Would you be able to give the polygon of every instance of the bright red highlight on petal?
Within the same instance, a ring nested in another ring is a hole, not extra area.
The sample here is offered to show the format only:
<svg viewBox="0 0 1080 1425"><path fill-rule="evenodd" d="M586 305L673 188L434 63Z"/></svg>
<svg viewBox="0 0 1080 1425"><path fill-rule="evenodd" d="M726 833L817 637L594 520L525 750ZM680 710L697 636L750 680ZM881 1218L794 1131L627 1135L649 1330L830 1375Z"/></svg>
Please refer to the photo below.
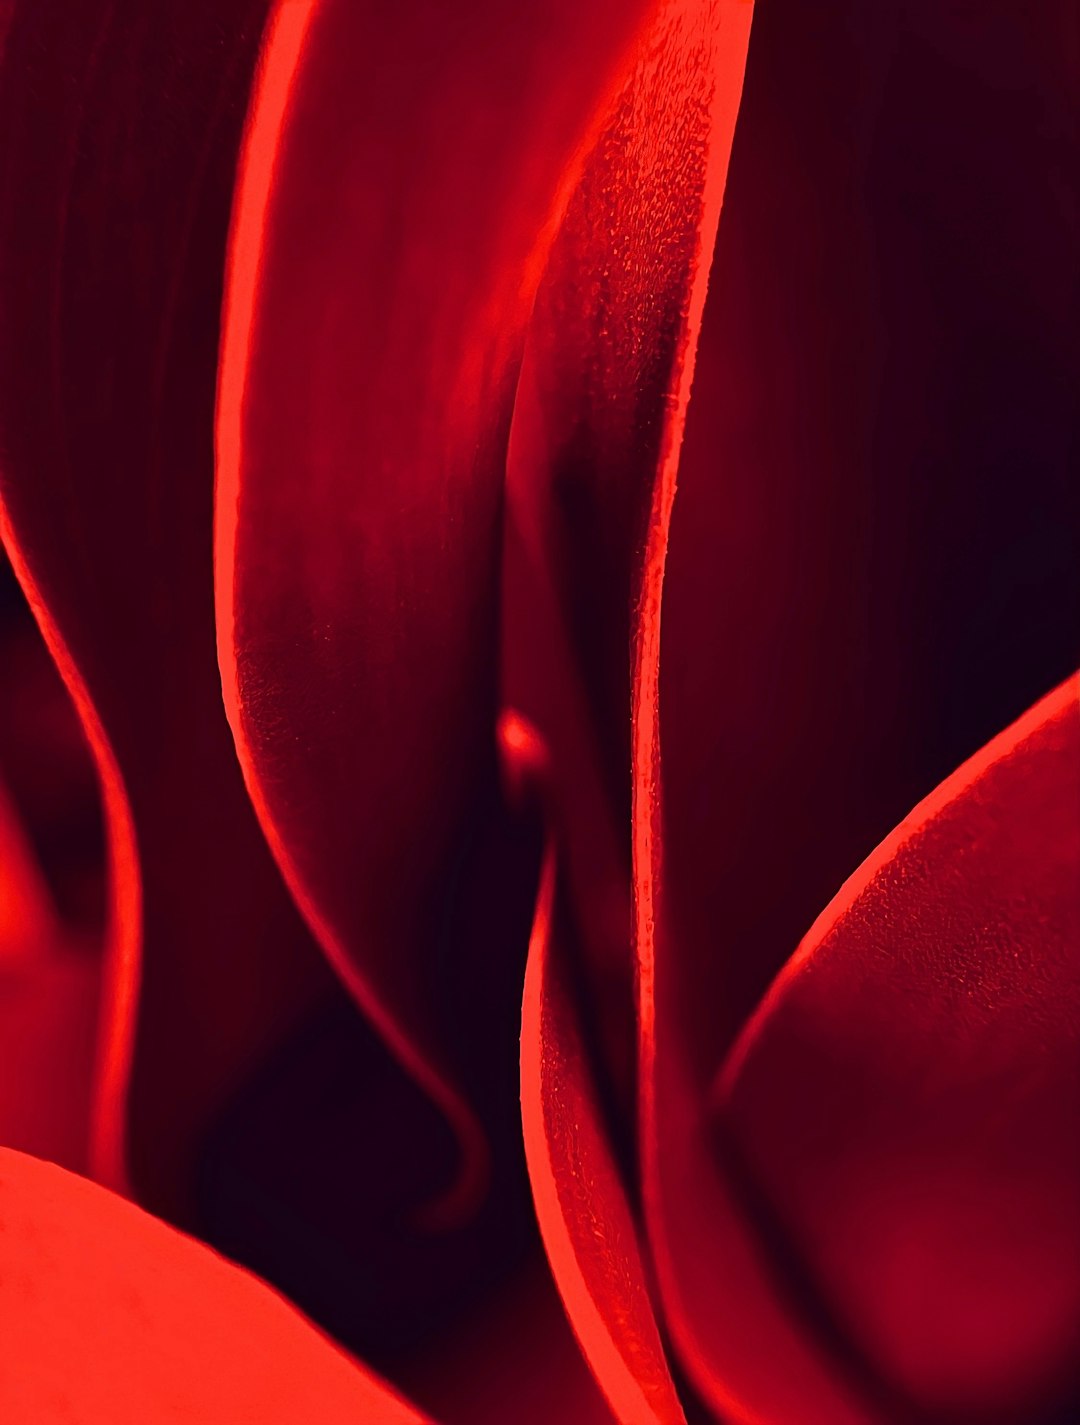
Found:
<svg viewBox="0 0 1080 1425"><path fill-rule="evenodd" d="M343 0L324 0L291 14L279 7L248 132L233 231L218 409L217 570L219 643L226 702L250 793L293 894L338 972L398 1057L452 1121L467 1152L458 1195L464 1204L482 1187L485 1144L437 1012L436 967L443 910L458 872L461 840L495 782L496 600L503 470L514 385L532 298L563 206L647 7L605 0L513 7L487 0L467 8L420 2L381 12Z"/></svg>
<svg viewBox="0 0 1080 1425"><path fill-rule="evenodd" d="M77 994L82 1001L92 985L100 1019L92 1070L93 1084L89 1107L88 1162L93 1176L120 1191L127 1185L126 1142L126 1103L134 1049L135 1019L140 977L142 889L131 807L111 744L81 674L38 588L30 567L21 550L0 486L0 539L29 601L44 638L81 721L100 779L109 847L109 924L100 987L81 973ZM75 1133L75 1161L82 1161L81 1131ZM78 1058L78 1073L85 1073L86 1065ZM64 1137L71 1142L71 1130Z"/></svg>
<svg viewBox="0 0 1080 1425"><path fill-rule="evenodd" d="M75 1419L88 1425L138 1425L169 1420L291 1425L307 1419L333 1425L420 1425L423 1418L376 1378L321 1336L297 1311L257 1279L107 1191L32 1157L0 1149L0 1378L0 1417L19 1425L55 1425Z"/></svg>
<svg viewBox="0 0 1080 1425"><path fill-rule="evenodd" d="M0 1421L342 1421L458 1425L1060 1425L1076 1404L1080 1298L1080 682L1074 677L993 735L1073 666L1074 521L1077 33L1068 6L769 2L752 26L747 0L11 0L0 8L0 531L21 591L0 581L0 657L21 685L0 718ZM39 666L63 681L43 696L19 638L33 618Z"/></svg>
<svg viewBox="0 0 1080 1425"><path fill-rule="evenodd" d="M920 1408L973 1419L980 1411L1026 1422L1066 1392L1075 1366L1080 1303L1080 1055L1080 681L1076 676L1050 694L943 783L867 859L808 933L737 1044L718 1088L720 1121L834 1310L885 1379Z"/></svg>
<svg viewBox="0 0 1080 1425"><path fill-rule="evenodd" d="M549 758L537 733L517 714L507 714L499 723L510 780L547 802L549 822L524 985L521 1034L521 1098L523 1133L533 1195L545 1247L567 1314L616 1419L624 1425L685 1425L654 1317L633 1220L591 1079L593 1071L574 1000L574 977L566 956L571 949L564 903L560 914L557 858Z"/></svg>

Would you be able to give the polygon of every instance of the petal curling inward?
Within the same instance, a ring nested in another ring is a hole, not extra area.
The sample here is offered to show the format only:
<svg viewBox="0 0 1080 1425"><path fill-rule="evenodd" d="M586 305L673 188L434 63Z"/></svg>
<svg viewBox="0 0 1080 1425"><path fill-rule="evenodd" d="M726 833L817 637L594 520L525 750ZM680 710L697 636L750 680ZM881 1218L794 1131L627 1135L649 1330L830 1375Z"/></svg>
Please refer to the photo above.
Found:
<svg viewBox="0 0 1080 1425"><path fill-rule="evenodd" d="M423 1417L366 1369L343 1354L290 1305L258 1279L104 1189L34 1158L2 1149L0 1163L0 1417L14 1425L51 1425L77 1418L84 1425L165 1425L196 1420L211 1425L269 1425L313 1421L331 1425L422 1425Z"/></svg>
<svg viewBox="0 0 1080 1425"><path fill-rule="evenodd" d="M484 1147L455 1060L473 1051L467 1034L454 1046L438 1016L441 934L476 802L493 786L499 529L508 422L524 329L547 249L595 127L624 71L627 51L649 6L642 0L569 0L511 5L491 0L464 7L426 0L379 8L343 0L279 5L249 128L234 218L218 408L217 586L220 663L228 713L252 798L292 890L336 968L404 1064L451 1118L466 1149L460 1193L476 1191Z"/></svg>
<svg viewBox="0 0 1080 1425"><path fill-rule="evenodd" d="M633 1095L633 1064L630 860L630 699L633 612L640 596L642 552L659 463L673 459L693 360L693 348L741 86L752 8L741 0L664 0L641 37L634 67L587 161L555 241L531 320L514 412L508 463L502 696L538 727L549 745L565 843L563 873L572 901L607 1065L628 1112Z"/></svg>
<svg viewBox="0 0 1080 1425"><path fill-rule="evenodd" d="M556 844L550 829L542 867L524 987L521 1035L521 1107L526 1156L537 1215L548 1258L568 1316L586 1358L618 1421L625 1425L686 1425L669 1371L647 1287L636 1230L597 1098L566 953L567 912L559 909ZM510 775L520 782L543 782L534 792L550 797L550 769L542 741L522 718L508 713L501 724Z"/></svg>
<svg viewBox="0 0 1080 1425"><path fill-rule="evenodd" d="M719 1086L719 1122L853 1339L896 1389L919 1409L968 1420L1033 1421L1062 1408L1072 1389L1080 1326L1080 875L1080 684L1075 676L1024 715L927 798L856 872L810 931L737 1043Z"/></svg>
<svg viewBox="0 0 1080 1425"><path fill-rule="evenodd" d="M328 980L325 967L284 889L248 802L221 704L213 621L212 524L212 426L225 239L244 106L266 0L93 0L20 0L4 7L0 84L0 450L0 533L55 661L79 712L97 763L109 836L111 947L105 975L93 1171L115 1185L132 1178L143 1199L177 1215L189 1211L193 1146L208 1117Z"/></svg>

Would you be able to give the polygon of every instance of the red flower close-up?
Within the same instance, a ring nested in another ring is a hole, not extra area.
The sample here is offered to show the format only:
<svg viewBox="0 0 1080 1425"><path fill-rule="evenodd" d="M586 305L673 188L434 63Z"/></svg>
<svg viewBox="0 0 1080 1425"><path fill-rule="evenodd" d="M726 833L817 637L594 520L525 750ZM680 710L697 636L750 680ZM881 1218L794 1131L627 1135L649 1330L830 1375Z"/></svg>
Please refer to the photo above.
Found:
<svg viewBox="0 0 1080 1425"><path fill-rule="evenodd" d="M1053 0L0 0L0 1420L11 1425L406 1425L1069 1425L1080 1413L1080 14Z"/></svg>

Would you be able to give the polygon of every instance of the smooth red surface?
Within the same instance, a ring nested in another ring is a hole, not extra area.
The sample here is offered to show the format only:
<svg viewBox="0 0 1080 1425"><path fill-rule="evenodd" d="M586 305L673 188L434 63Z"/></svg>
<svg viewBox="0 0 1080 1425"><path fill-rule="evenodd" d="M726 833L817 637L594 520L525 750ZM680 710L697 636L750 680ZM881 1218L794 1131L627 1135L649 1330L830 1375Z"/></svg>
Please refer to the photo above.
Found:
<svg viewBox="0 0 1080 1425"><path fill-rule="evenodd" d="M249 128L233 233L218 413L217 586L221 665L226 702L250 791L290 886L339 972L406 1065L452 1118L467 1149L461 1194L476 1194L484 1150L476 1121L463 1099L438 1009L440 922L478 799L493 782L499 522L507 433L525 326L547 252L573 179L646 6L608 1L452 6L420 0L385 11L343 0L279 8Z"/></svg>
<svg viewBox="0 0 1080 1425"><path fill-rule="evenodd" d="M55 834L71 809L70 797L80 802L79 762L67 740L78 728L65 697L52 680L38 675L51 668L42 650L27 656L26 642L4 629L0 636L0 661L24 677L3 680L6 717L0 719L0 762L13 772L19 796L0 781L0 1144L47 1158L79 1172L88 1170L97 1057L99 1000L102 960L94 928L70 922L78 900L59 906L54 891L71 889L70 882L51 878L40 858L39 844L55 852Z"/></svg>
<svg viewBox="0 0 1080 1425"><path fill-rule="evenodd" d="M256 1278L102 1188L35 1158L0 1148L0 1415L12 1425L47 1425L75 1419L87 1425L139 1425L200 1420L208 1425L292 1425L301 1420L358 1425L419 1425L423 1417L324 1338L297 1311Z"/></svg>
<svg viewBox="0 0 1080 1425"><path fill-rule="evenodd" d="M605 1054L628 1109L632 1099L633 1051L630 933L630 696L633 611L641 594L643 545L659 467L674 468L741 85L753 6L740 0L667 0L656 6L633 67L588 158L552 249L531 320L515 405L508 462L502 651L502 697L537 725L551 749L565 855L564 866Z"/></svg>
<svg viewBox="0 0 1080 1425"><path fill-rule="evenodd" d="M638 755L638 924L645 955L644 1109L656 1131L645 1135L647 1216L673 1342L699 1388L723 1417L795 1420L888 1419L904 1407L830 1316L818 1287L784 1245L762 1199L727 1166L711 1117L711 1083L734 1037L780 965L846 874L921 796L1075 663L1075 493L1071 396L1076 380L1074 202L1052 176L1073 122L1077 47L1069 8L827 5L761 7L756 19L727 197L704 320L670 531L657 529L657 548L667 546L658 683L659 718ZM1069 1385L1052 1408L1069 1413Z"/></svg>
<svg viewBox="0 0 1080 1425"><path fill-rule="evenodd" d="M1075 663L1076 26L1067 5L769 0L754 23L744 0L227 0L0 0L0 535L66 691L67 726L19 648L28 612L0 585L0 882L0 1417L21 1420L418 1420L414 1411L252 1276L110 1193L11 1148L94 1174L251 1263L446 1425L679 1425L713 1419L755 1425L1057 1425L1075 1404L1080 1323L1080 719L1074 678L959 768L863 863L760 998L832 889L917 799ZM108 838L104 853L85 781L92 757Z"/></svg>
<svg viewBox="0 0 1080 1425"><path fill-rule="evenodd" d="M658 723L661 609L668 539L679 454L704 303L707 271L692 271L683 301L672 392L654 420L664 420L657 442L658 467L652 491L634 628L632 715L634 914L638 1035L638 1114L645 1219L669 1331L697 1390L717 1412L747 1420L776 1418L837 1424L864 1418L775 1300L746 1239L745 1223L716 1176L714 1161L700 1139L700 1103L685 1070L684 1049L670 1014L666 971L662 893L662 770ZM720 80L714 98L712 141L700 179L703 243L711 245L719 216L748 36L743 27L738 45L716 51ZM749 20L749 10L731 7L727 17Z"/></svg>
<svg viewBox="0 0 1080 1425"><path fill-rule="evenodd" d="M58 929L56 913L49 890L18 812L5 786L0 781L0 967L33 958L55 938Z"/></svg>
<svg viewBox="0 0 1080 1425"><path fill-rule="evenodd" d="M720 1080L716 1112L782 1224L791 1251L802 1258L846 1333L890 1383L919 1407L961 1418L1030 1419L1068 1390L1080 1340L1080 1054L1080 678L1073 677L987 746L917 808L852 877L813 927L739 1040Z"/></svg>

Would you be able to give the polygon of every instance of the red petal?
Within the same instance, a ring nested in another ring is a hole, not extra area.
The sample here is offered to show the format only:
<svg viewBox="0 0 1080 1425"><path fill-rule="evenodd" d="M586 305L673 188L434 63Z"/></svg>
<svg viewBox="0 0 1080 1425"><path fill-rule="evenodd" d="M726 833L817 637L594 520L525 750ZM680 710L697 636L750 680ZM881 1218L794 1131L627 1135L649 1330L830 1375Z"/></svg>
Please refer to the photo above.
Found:
<svg viewBox="0 0 1080 1425"><path fill-rule="evenodd" d="M891 1382L923 1409L1030 1420L1069 1385L1080 1335L1080 829L1080 708L1073 678L986 747L918 807L853 876L810 932L742 1038L724 1075L723 1116L761 1188L848 1332Z"/></svg>
<svg viewBox="0 0 1080 1425"><path fill-rule="evenodd" d="M609 1144L582 1029L571 969L567 962L566 916L557 909L556 849L552 840L545 853L524 989L521 1037L521 1104L526 1155L537 1215L549 1261L568 1316L587 1360L617 1419L627 1425L686 1425L672 1382L649 1296L635 1227L617 1165ZM538 764L548 760L541 740L518 718L503 721L504 741L515 776L548 776Z"/></svg>
<svg viewBox="0 0 1080 1425"><path fill-rule="evenodd" d="M57 843L65 841L73 823L80 830L81 774L86 755L69 702L26 611L20 606L10 624L0 628L0 690L0 761L14 772L20 801L0 779L0 1143L84 1171L87 1165L101 966L99 937L85 927L76 932L64 922L54 899L54 889L71 892L71 879L62 872L78 868L57 851ZM38 847L53 855L49 879L38 857ZM64 909L86 909L68 894Z"/></svg>
<svg viewBox="0 0 1080 1425"><path fill-rule="evenodd" d="M586 144L646 3L617 0L514 5L490 0L464 7L420 0L387 8L327 0L280 7L249 132L234 233L219 406L218 593L221 664L227 705L250 789L279 862L332 960L401 1058L477 1149L475 1127L455 1088L437 1012L440 933L470 815L493 785L498 531L507 427L524 328L550 238Z"/></svg>
<svg viewBox="0 0 1080 1425"><path fill-rule="evenodd" d="M114 872L103 1072L97 1099L96 1165L113 1179L122 1177L128 1071L134 1054L133 1142L139 1186L172 1204L192 1137L227 1087L297 1011L322 967L291 908L247 803L221 706L211 603L212 418L224 243L244 96L257 47L264 0L164 0L149 7L127 0L72 6L64 0L30 0L6 7L0 73L0 290L5 316L0 341L0 495L3 538L86 726L103 782Z"/></svg>
<svg viewBox="0 0 1080 1425"><path fill-rule="evenodd" d="M86 1164L98 1006L99 958L90 947L63 949L61 928L50 895L13 806L0 783L0 1144L46 1157L80 1171Z"/></svg>
<svg viewBox="0 0 1080 1425"><path fill-rule="evenodd" d="M54 941L58 931L55 908L46 882L15 808L4 785L0 781L0 968L11 962L34 957Z"/></svg>
<svg viewBox="0 0 1080 1425"><path fill-rule="evenodd" d="M85 1425L133 1425L172 1420L293 1425L299 1420L342 1425L419 1425L422 1417L370 1373L332 1346L294 1309L254 1277L106 1191L48 1164L0 1149L0 1335L5 1343L0 1368L0 1417L42 1425L77 1419Z"/></svg>
<svg viewBox="0 0 1080 1425"><path fill-rule="evenodd" d="M638 763L645 945L655 930L654 1039L646 1032L644 1054L655 1052L652 1220L673 1333L715 1405L790 1421L843 1419L833 1367L807 1336L800 1306L777 1288L770 1261L719 1166L706 1108L709 1089L731 1041L787 954L842 878L922 794L1075 662L1076 524L1069 452L1075 440L1075 186L1057 163L1076 93L1071 7L1004 4L984 13L932 4L810 6L779 0L759 11L683 447L664 599L658 730Z"/></svg>
<svg viewBox="0 0 1080 1425"><path fill-rule="evenodd" d="M555 243L533 313L516 401L508 468L508 528L503 648L503 697L538 727L551 751L565 857L563 863L609 1064L630 1098L632 1079L630 912L630 721L631 623L642 586L642 547L659 466L666 467L665 499L678 450L707 275L739 100L752 10L744 0L663 0L638 44L633 69L584 168Z"/></svg>
<svg viewBox="0 0 1080 1425"><path fill-rule="evenodd" d="M816 1364L797 1330L773 1331L776 1356L762 1356L754 1332L770 1316L781 1315L746 1248L743 1225L698 1140L701 1100L685 1070L685 1047L673 1025L666 977L670 962L657 943L662 936L659 753L657 718L661 599L677 460L705 289L705 270L698 271L684 307L680 358L675 368L679 381L664 439L648 529L635 639L637 661L633 683L633 843L639 1034L639 1103L646 1220L669 1330L700 1392L725 1418L750 1419L743 1400L729 1389L727 1372L703 1345L701 1336L719 1330L726 1365L749 1355L749 1370L766 1381L768 1407L786 1399L801 1401L808 1387L813 1399L826 1402L832 1413L792 1415L791 1420L846 1425L859 1419L840 1394L818 1382ZM749 14L733 6L725 13L738 24L740 42L724 53L718 83L710 198L705 204L703 247L708 252L723 190L742 74Z"/></svg>

